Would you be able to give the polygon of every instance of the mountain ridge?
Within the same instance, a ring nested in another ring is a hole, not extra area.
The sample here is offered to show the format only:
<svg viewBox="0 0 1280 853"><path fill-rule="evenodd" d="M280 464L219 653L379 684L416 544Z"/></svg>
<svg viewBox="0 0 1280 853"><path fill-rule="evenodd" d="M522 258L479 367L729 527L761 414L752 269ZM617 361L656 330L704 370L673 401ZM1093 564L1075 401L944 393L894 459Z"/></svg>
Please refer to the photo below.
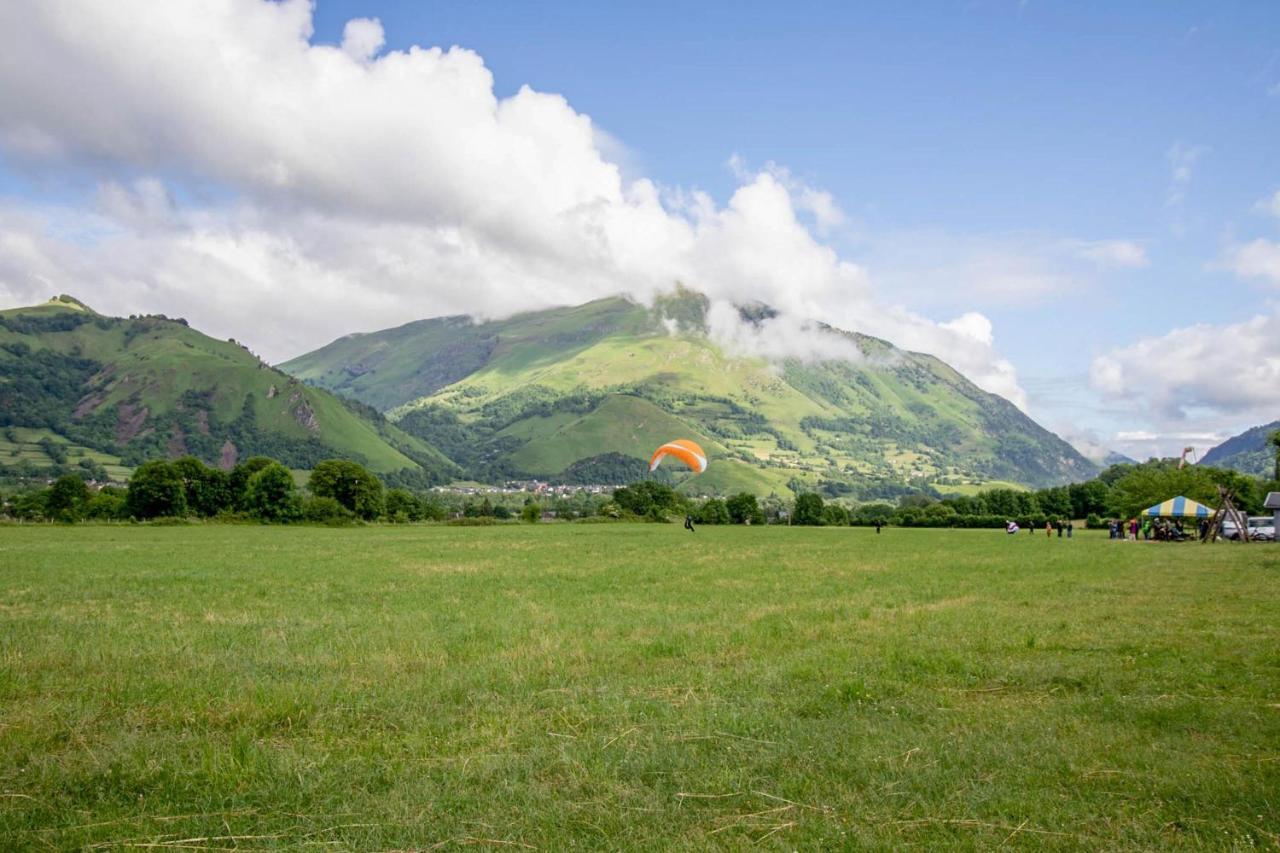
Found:
<svg viewBox="0 0 1280 853"><path fill-rule="evenodd" d="M857 360L766 359L727 352L707 335L707 299L696 292L679 289L646 307L619 296L480 323L460 316L416 320L391 329L343 337L280 366L305 381L359 399L384 411L406 431L436 441L464 467L477 467L490 477L535 476L561 480L578 469L614 470L616 477L643 473L643 457L672 431L708 442L717 461L695 486L720 491L742 485L757 491L811 488L868 499L912 492L926 483L979 478L1045 485L1090 477L1098 468L1001 397L983 391L937 357L899 349L884 340L815 323L805 334L825 334L858 352ZM739 308L743 321L765 329L779 315L765 305Z"/></svg>
<svg viewBox="0 0 1280 853"><path fill-rule="evenodd" d="M383 474L416 482L441 481L457 473L453 464L425 442L400 431L377 412L303 383L267 364L234 340L219 341L189 327L185 320L153 315L124 318L104 316L65 294L40 305L0 311L0 426L45 429L80 446L117 455L128 466L156 456L196 455L208 463L227 467L251 454L272 455L294 468L307 468L328 455L354 459Z"/></svg>
<svg viewBox="0 0 1280 853"><path fill-rule="evenodd" d="M1201 459L1201 463L1263 477L1270 477L1274 472L1276 450L1269 442L1269 436L1280 428L1280 419L1270 423L1255 426L1227 439L1207 452Z"/></svg>

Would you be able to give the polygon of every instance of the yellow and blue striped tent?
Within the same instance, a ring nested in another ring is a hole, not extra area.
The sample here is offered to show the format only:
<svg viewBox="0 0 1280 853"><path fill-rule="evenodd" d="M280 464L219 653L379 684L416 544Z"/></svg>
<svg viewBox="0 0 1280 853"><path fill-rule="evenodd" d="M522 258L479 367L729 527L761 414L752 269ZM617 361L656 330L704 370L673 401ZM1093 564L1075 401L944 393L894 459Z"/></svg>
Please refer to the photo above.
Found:
<svg viewBox="0 0 1280 853"><path fill-rule="evenodd" d="M1184 496L1177 496L1142 511L1141 515L1157 517L1185 517L1208 518L1214 514L1214 510Z"/></svg>

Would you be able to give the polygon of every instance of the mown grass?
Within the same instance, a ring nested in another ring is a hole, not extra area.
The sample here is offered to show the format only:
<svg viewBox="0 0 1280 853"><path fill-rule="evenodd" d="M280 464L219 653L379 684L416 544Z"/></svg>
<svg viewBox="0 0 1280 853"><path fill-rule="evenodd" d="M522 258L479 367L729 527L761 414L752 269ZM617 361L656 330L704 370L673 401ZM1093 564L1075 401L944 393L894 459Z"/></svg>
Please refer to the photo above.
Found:
<svg viewBox="0 0 1280 853"><path fill-rule="evenodd" d="M742 528L698 530L646 525L549 525L539 527L310 529L269 527L0 527L0 847L5 849L145 845L194 848L330 847L356 850L480 845L563 848L914 847L1138 848L1276 846L1280 835L1280 546L1166 546L965 531Z"/></svg>

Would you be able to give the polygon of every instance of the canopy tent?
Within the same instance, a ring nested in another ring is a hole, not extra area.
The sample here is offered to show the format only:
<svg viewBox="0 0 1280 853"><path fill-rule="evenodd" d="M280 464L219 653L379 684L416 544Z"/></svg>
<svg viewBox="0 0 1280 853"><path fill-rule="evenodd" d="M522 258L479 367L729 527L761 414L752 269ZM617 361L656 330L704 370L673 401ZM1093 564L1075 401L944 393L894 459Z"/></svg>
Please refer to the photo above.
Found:
<svg viewBox="0 0 1280 853"><path fill-rule="evenodd" d="M1141 516L1164 517L1184 517L1209 518L1213 516L1216 511L1204 505L1182 496L1177 496L1141 511Z"/></svg>

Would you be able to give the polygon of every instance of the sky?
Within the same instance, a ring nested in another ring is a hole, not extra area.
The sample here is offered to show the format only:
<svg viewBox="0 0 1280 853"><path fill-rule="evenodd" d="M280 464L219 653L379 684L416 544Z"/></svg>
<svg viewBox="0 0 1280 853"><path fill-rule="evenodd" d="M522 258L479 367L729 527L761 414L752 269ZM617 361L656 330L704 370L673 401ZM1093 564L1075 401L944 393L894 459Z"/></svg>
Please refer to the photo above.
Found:
<svg viewBox="0 0 1280 853"><path fill-rule="evenodd" d="M954 2L899 4L348 2L12 0L0 6L0 308L33 303L66 291L105 313L166 313L279 361L344 335L452 312L491 317L624 292L644 301L682 281L713 299L713 332L729 347L770 357L831 358L850 354L805 327L811 317L941 356L987 390L1004 395L1088 454L1171 455L1280 417L1280 3L1148 3ZM784 314L763 332L738 326L731 305L752 299L776 305Z"/></svg>

